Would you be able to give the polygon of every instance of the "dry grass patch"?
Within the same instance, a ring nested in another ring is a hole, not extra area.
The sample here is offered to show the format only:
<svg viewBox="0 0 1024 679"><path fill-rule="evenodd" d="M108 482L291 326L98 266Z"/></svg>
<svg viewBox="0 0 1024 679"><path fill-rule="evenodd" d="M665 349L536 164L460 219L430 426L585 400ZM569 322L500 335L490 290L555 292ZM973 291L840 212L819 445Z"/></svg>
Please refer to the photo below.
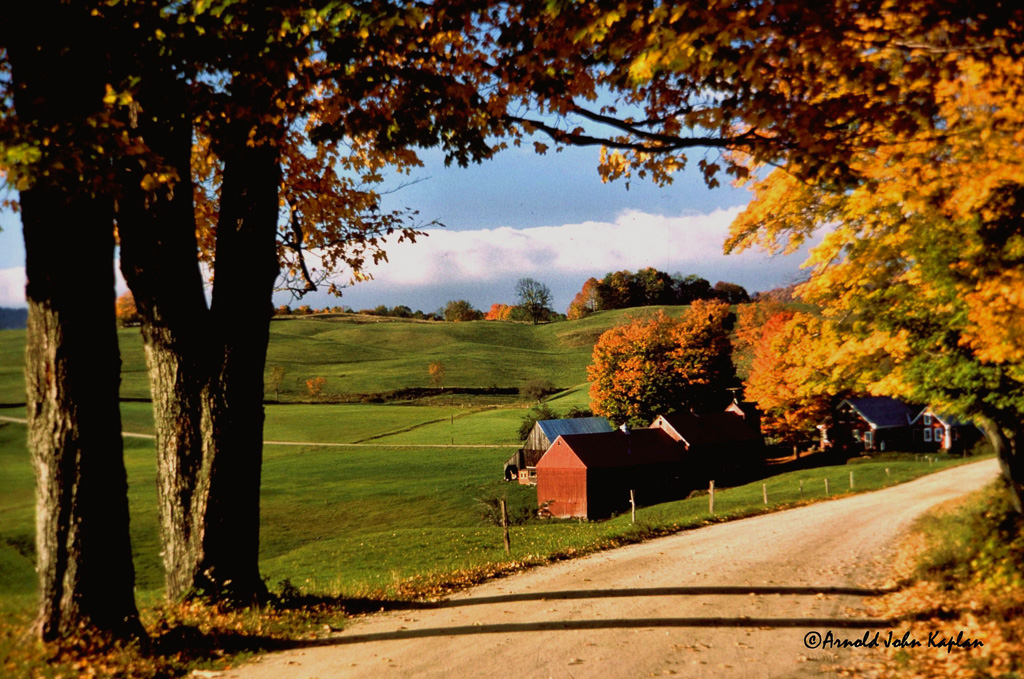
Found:
<svg viewBox="0 0 1024 679"><path fill-rule="evenodd" d="M896 575L904 585L901 590L868 602L873 615L902 620L899 633L908 632L924 646L910 649L883 649L882 659L843 670L843 676L885 679L986 678L1017 679L1024 676L1024 519L1012 511L1007 490L997 484L985 490L943 505L919 521L909 539L904 542L895 564ZM961 633L965 647L978 640L982 645L971 648L928 647L929 636L957 639Z"/></svg>

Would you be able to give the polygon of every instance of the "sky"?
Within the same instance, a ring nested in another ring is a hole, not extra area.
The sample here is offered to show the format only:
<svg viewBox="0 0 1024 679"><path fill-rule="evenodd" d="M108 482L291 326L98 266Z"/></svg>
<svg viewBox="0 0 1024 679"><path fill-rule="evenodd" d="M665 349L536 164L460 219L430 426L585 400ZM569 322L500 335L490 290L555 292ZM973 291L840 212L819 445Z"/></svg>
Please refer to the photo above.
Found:
<svg viewBox="0 0 1024 679"><path fill-rule="evenodd" d="M451 300L465 299L485 311L494 303L515 304L515 283L522 277L532 277L551 288L554 308L563 313L586 279L622 269L634 271L650 266L668 273L697 274L714 283L720 280L741 284L751 293L789 284L800 278L805 250L790 256L772 256L756 250L726 257L721 250L730 222L749 200L748 192L728 186L708 190L697 171L681 173L669 187L657 187L648 180L602 183L597 171L598 151L594 148L569 149L540 156L525 148L505 150L494 159L469 168L445 167L441 155L430 150L421 154L426 166L409 177L397 176L387 184L395 188L411 179L417 181L385 197L384 209L410 208L418 211L423 224L437 219L445 228L430 228L415 244L386 244L388 262L369 269L374 279L344 288L342 299L317 291L296 302L286 293L275 294L275 304L308 304L316 308L339 305L358 309L402 305L430 312ZM24 307L24 252L17 215L0 213L0 306ZM345 271L337 282L348 283L350 275Z"/></svg>

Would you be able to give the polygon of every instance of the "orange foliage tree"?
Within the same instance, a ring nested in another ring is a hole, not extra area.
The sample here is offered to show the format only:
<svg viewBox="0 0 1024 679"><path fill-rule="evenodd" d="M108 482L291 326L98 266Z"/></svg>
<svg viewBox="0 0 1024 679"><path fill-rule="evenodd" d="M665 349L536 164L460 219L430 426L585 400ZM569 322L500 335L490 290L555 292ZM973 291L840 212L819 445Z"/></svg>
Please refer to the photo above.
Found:
<svg viewBox="0 0 1024 679"><path fill-rule="evenodd" d="M323 396L323 390L326 384L326 378L320 376L318 377L312 378L306 381L306 383L308 394L311 398L318 399Z"/></svg>
<svg viewBox="0 0 1024 679"><path fill-rule="evenodd" d="M568 320L577 320L586 316L600 308L600 299L598 291L600 283L597 279L592 277L585 282L580 292L575 295L567 310L567 316Z"/></svg>
<svg viewBox="0 0 1024 679"><path fill-rule="evenodd" d="M789 311L779 311L767 319L752 340L753 358L745 389L746 398L754 402L763 413L762 426L765 434L779 442L792 444L797 451L798 445L815 439L817 425L826 422L836 401L843 395L841 372L835 374L833 363L837 356L838 341L829 324L811 315Z"/></svg>
<svg viewBox="0 0 1024 679"><path fill-rule="evenodd" d="M638 318L604 332L595 345L592 365L587 368L593 411L617 423L645 425L658 415L680 410L716 408L727 400L728 389L734 385L735 375L730 356L731 350L727 327L729 308L725 303L698 301L679 320L660 311L655 315Z"/></svg>
<svg viewBox="0 0 1024 679"><path fill-rule="evenodd" d="M115 305L115 313L119 324L123 326L137 325L141 321L141 317L138 312L132 293L129 290L117 298Z"/></svg>
<svg viewBox="0 0 1024 679"><path fill-rule="evenodd" d="M445 367L441 361L432 361L428 366L428 373L432 383L435 388L440 388L443 383L445 375Z"/></svg>
<svg viewBox="0 0 1024 679"><path fill-rule="evenodd" d="M494 303L484 317L484 320L507 321L511 320L511 316L515 307L511 305L496 303Z"/></svg>

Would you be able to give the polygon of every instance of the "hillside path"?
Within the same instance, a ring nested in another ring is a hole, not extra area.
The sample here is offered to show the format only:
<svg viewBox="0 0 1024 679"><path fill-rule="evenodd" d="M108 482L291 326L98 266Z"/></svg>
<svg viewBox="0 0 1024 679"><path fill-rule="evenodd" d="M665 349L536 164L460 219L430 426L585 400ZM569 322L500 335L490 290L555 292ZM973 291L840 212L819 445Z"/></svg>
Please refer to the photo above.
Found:
<svg viewBox="0 0 1024 679"><path fill-rule="evenodd" d="M482 449L491 449L495 448L506 449L518 448L522 444L426 444L353 442L354 443L336 442L312 442L263 440L264 445L288 446L297 447L331 447L372 448L424 448L437 449L441 448ZM155 439L155 435L150 434L122 431L122 436L128 438ZM27 424L27 418L0 416L0 422Z"/></svg>
<svg viewBox="0 0 1024 679"><path fill-rule="evenodd" d="M998 475L996 460L988 460L944 471L884 490L712 526L548 566L486 583L439 603L355 620L342 632L294 650L266 655L253 663L220 674L229 679L328 679L342 677L489 677L626 678L672 675L684 677L831 677L833 664L859 659L872 652L858 647L837 650L805 648L805 635L815 632L852 640L880 631L883 641L899 625L866 617L862 601L885 585L895 545L915 517L936 504L982 487ZM909 652L941 652L945 649L918 648Z"/></svg>

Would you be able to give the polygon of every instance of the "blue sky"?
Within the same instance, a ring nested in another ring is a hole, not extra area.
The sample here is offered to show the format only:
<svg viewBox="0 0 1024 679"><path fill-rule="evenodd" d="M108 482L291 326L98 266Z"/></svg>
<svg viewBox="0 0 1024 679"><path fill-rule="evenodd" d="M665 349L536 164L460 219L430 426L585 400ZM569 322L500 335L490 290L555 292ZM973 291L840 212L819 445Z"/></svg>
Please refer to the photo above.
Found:
<svg viewBox="0 0 1024 679"><path fill-rule="evenodd" d="M530 148L506 150L492 161L466 169L445 167L438 152L422 153L426 166L410 178L422 180L386 197L386 208L407 207L418 210L423 221L438 220L446 226L414 244L388 245L389 263L372 269L374 279L344 289L341 301L318 291L301 301L316 307L340 304L358 309L400 304L433 312L451 299L466 299L485 311L492 303L515 303L514 287L518 278L530 276L550 286L556 310L563 311L587 278L620 269L638 270L649 265L669 273L698 274L713 283L722 280L738 283L752 292L787 284L799 278L803 252L784 258L753 252L725 257L721 249L729 222L749 199L746 191L726 186L709 191L696 171L681 173L670 187L658 187L647 181L602 183L596 169L598 149L571 149L538 157ZM8 213L0 216L0 306L24 306L24 255L18 218ZM276 304L289 302L288 294L276 295ZM395 177L394 186L409 178Z"/></svg>

